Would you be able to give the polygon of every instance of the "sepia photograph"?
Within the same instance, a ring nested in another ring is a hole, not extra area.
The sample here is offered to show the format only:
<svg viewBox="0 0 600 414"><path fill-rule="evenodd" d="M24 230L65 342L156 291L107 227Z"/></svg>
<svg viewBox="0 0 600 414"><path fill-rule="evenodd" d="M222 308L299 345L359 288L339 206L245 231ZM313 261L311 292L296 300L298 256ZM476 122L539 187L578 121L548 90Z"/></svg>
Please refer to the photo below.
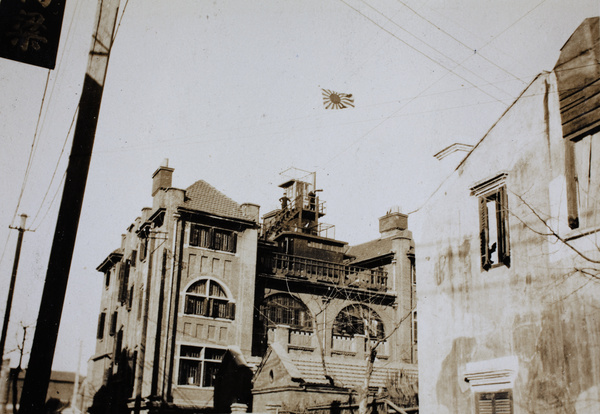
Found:
<svg viewBox="0 0 600 414"><path fill-rule="evenodd" d="M3 323L0 344L0 414L189 414L212 413L309 414L600 414L600 3L596 0L147 0L0 0L0 313Z"/></svg>

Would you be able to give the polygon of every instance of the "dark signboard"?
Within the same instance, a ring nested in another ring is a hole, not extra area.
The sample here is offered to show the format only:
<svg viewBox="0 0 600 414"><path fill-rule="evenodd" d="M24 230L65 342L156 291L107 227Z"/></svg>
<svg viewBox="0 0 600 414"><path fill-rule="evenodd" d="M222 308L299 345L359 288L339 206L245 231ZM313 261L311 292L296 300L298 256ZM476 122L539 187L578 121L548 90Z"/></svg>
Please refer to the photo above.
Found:
<svg viewBox="0 0 600 414"><path fill-rule="evenodd" d="M50 69L54 69L56 61L61 28L66 0L0 0L0 57L30 64Z"/></svg>

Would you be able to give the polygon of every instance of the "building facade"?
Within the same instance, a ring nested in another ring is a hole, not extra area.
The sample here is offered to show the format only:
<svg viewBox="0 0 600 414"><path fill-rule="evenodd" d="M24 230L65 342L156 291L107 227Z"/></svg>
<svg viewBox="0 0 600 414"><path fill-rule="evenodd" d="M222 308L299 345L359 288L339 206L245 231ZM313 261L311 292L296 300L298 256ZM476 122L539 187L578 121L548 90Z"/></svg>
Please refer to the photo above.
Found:
<svg viewBox="0 0 600 414"><path fill-rule="evenodd" d="M600 286L598 282L600 255L598 247L600 179L600 38L598 17L585 20L563 47L555 68L536 77L460 163L453 173L414 218L417 230L417 251L420 355L419 372L421 411L430 413L600 413Z"/></svg>
<svg viewBox="0 0 600 414"><path fill-rule="evenodd" d="M146 208L122 237L120 248L111 253L98 267L105 280L98 325L96 352L90 363L93 380L92 412L97 407L100 412L167 412L172 409L211 407L214 374L228 346L236 345L249 355L252 341L253 298L246 294L255 290L256 244L258 227L258 206L250 204L238 205L202 180L184 190L171 187L173 169L162 166L154 173L152 186L153 208Z"/></svg>
<svg viewBox="0 0 600 414"><path fill-rule="evenodd" d="M287 353L305 358L335 358L339 360L363 358L366 350L391 364L407 364L414 374L417 356L415 300L414 247L405 214L390 212L380 220L381 238L353 247L331 237L332 227L318 221L325 213L323 202L319 200L314 179L292 178L283 183L282 207L259 218L259 205L238 204L205 182L200 180L184 190L172 187L172 168L161 166L152 177L153 208L146 208L121 237L121 244L96 268L105 278L98 323L96 354L90 360L87 403L91 412L208 412L215 409L215 400L236 403L227 396L215 399L214 391L222 361L245 375L247 365L255 370L271 344L280 344ZM263 389L254 394L254 408L265 409L261 397L273 395L273 390Z"/></svg>

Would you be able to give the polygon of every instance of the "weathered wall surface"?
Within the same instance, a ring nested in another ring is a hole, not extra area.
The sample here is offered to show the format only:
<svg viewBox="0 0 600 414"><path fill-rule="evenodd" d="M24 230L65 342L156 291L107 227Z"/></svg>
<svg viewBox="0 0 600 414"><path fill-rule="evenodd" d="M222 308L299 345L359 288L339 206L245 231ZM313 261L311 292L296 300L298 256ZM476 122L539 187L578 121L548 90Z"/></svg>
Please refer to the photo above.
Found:
<svg viewBox="0 0 600 414"><path fill-rule="evenodd" d="M596 281L575 271L586 264L570 249L554 238L539 235L548 231L540 218L565 237L572 235L567 226L564 166L564 150L555 78L551 73L539 76L488 133L424 208L412 217L415 230L417 266L417 286L419 321L419 382L421 411L428 413L475 413L475 393L491 388L478 388L465 380L474 364L484 367L507 361L508 381L503 387L513 391L514 413L585 413L600 412L600 345L600 290ZM475 183L494 177L503 172L507 173L506 183L509 209L510 267L498 266L485 271L481 266L478 199L469 192ZM584 250L597 255L593 242L598 236L591 235L571 241Z"/></svg>

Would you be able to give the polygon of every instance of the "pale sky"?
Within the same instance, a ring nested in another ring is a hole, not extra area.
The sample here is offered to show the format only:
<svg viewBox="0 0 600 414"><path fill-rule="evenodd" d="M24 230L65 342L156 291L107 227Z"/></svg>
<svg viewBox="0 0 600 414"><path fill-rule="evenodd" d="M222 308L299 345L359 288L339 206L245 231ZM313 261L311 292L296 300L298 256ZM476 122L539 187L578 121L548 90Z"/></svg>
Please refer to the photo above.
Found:
<svg viewBox="0 0 600 414"><path fill-rule="evenodd" d="M449 173L451 166L437 161L432 155L454 142L475 144L538 72L552 69L563 44L584 18L600 15L598 0L275 0L269 1L121 0L122 17L111 57L53 369L75 371L80 340L83 344L82 374L88 358L93 354L102 277L95 269L120 243L120 236L146 206L150 206L151 175L166 157L174 169L173 186L183 189L202 178L238 202L258 203L263 214L278 206L280 172L291 166L315 172L328 212L322 221L336 225L336 238L355 244L378 238L378 218L395 205L406 213L417 209ZM0 59L0 212L0 311L3 315L16 243L18 215L27 213L30 232L25 232L6 350L15 349L24 325L35 325L53 235L72 135L68 135L82 85L95 13L95 2L68 0L56 69L52 71ZM353 94L356 107L334 111L323 108L321 88ZM48 84L38 123L47 78Z"/></svg>

